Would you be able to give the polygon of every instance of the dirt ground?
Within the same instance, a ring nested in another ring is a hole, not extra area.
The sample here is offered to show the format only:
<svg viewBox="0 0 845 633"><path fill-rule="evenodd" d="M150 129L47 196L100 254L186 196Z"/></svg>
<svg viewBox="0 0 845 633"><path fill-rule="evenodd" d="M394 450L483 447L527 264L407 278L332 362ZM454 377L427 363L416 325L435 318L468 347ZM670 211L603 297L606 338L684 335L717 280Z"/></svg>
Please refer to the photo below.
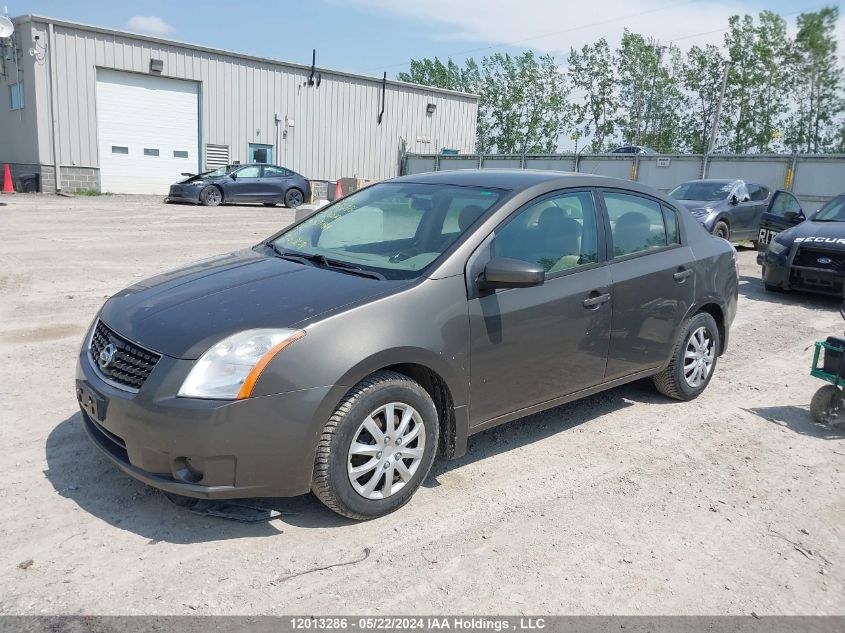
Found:
<svg viewBox="0 0 845 633"><path fill-rule="evenodd" d="M765 294L752 250L741 250L741 298L728 353L721 359L709 389L693 403L671 403L641 381L474 436L464 459L435 465L433 473L408 506L387 518L358 524L339 519L311 496L273 501L281 517L253 525L193 514L118 471L89 443L81 427L74 395L74 362L84 332L105 297L143 277L196 259L250 245L293 219L284 208L164 206L156 197L120 196L64 198L21 194L0 199L0 505L0 614L319 614L538 613L602 614L845 614L845 434L812 423L807 403L820 383L808 376L813 341L844 331L835 300L806 295Z"/></svg>

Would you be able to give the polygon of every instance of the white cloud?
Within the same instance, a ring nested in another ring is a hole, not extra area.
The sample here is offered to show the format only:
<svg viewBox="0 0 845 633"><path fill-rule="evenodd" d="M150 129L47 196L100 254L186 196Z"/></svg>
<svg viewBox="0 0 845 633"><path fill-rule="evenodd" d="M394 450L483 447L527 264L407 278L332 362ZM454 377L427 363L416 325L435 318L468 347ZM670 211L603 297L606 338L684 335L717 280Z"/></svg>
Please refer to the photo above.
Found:
<svg viewBox="0 0 845 633"><path fill-rule="evenodd" d="M707 43L722 44L729 15L748 13L755 16L764 8L755 1L725 3L714 1L670 3L666 0L642 0L634 4L628 0L521 0L427 0L423 2L396 2L392 0L346 0L349 4L381 14L388 13L420 23L431 33L440 28L443 45L430 55L451 56L461 62L465 56L484 56L489 48L506 45L552 53L562 62L572 47L578 48L605 36L612 49L617 46L625 28L667 43L674 40L683 49ZM483 43L476 49L450 40L458 40Z"/></svg>
<svg viewBox="0 0 845 633"><path fill-rule="evenodd" d="M139 15L131 17L127 23L126 28L131 31L149 35L163 37L174 33L174 28L160 17L156 16L143 16Z"/></svg>

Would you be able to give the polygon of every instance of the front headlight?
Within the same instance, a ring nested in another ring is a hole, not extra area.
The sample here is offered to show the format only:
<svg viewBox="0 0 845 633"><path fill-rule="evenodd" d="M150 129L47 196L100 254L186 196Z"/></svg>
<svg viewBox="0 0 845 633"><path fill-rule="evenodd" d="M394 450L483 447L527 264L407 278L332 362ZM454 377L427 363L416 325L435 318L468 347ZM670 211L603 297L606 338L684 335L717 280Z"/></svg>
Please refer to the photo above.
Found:
<svg viewBox="0 0 845 633"><path fill-rule="evenodd" d="M287 346L305 335L305 331L288 329L255 329L244 331L230 336L216 344L203 354L187 376L178 392L178 396L186 397L235 400L249 397L262 371L275 355Z"/></svg>
<svg viewBox="0 0 845 633"><path fill-rule="evenodd" d="M771 253L775 255L780 255L790 249L789 245L784 244L776 240L772 240L768 248Z"/></svg>

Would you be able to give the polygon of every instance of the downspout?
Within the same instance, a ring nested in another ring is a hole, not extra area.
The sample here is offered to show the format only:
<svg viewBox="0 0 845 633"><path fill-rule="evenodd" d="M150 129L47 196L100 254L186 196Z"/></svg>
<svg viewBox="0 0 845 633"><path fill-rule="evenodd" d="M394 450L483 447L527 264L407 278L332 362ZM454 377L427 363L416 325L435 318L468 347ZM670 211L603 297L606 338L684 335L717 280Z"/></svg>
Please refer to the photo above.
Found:
<svg viewBox="0 0 845 633"><path fill-rule="evenodd" d="M59 153L60 149L59 134L59 123L58 119L56 98L57 88L57 80L54 47L55 40L53 23L48 23L48 50L50 74L50 98L51 120L51 129L53 144L53 153L56 188L58 194L62 189L60 160Z"/></svg>

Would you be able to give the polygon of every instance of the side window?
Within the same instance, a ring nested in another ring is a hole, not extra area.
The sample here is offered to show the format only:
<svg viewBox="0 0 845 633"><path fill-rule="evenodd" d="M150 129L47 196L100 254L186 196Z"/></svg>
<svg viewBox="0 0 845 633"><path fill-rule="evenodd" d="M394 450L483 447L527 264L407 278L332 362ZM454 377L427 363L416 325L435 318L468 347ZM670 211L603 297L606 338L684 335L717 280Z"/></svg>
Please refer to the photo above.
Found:
<svg viewBox="0 0 845 633"><path fill-rule="evenodd" d="M260 166L248 166L236 172L237 179L250 178L258 178L260 175Z"/></svg>
<svg viewBox="0 0 845 633"><path fill-rule="evenodd" d="M635 195L609 192L603 194L610 222L614 259L637 253L664 247L669 245L662 207L657 202Z"/></svg>
<svg viewBox="0 0 845 633"><path fill-rule="evenodd" d="M287 170L278 167L270 166L265 166L263 169L263 177L284 177L288 175Z"/></svg>
<svg viewBox="0 0 845 633"><path fill-rule="evenodd" d="M497 230L492 246L494 256L518 259L538 264L543 267L548 275L598 262L597 220L592 194L588 192L571 192L547 197L530 204L505 225Z"/></svg>
<svg viewBox="0 0 845 633"><path fill-rule="evenodd" d="M768 198L769 192L768 188L763 186L749 183L747 187L748 192L752 201L764 201Z"/></svg>
<svg viewBox="0 0 845 633"><path fill-rule="evenodd" d="M801 212L800 202L790 194L784 192L780 192L776 194L774 199L770 208L770 213L778 217L784 218L786 212L791 211L798 213Z"/></svg>
<svg viewBox="0 0 845 633"><path fill-rule="evenodd" d="M452 197L445 215L441 232L442 236L457 235L464 232L471 225L496 201L496 197L478 195L465 197L459 196Z"/></svg>
<svg viewBox="0 0 845 633"><path fill-rule="evenodd" d="M668 207L664 206L662 208L664 221L666 229L666 235L668 244L680 244L677 213Z"/></svg>

